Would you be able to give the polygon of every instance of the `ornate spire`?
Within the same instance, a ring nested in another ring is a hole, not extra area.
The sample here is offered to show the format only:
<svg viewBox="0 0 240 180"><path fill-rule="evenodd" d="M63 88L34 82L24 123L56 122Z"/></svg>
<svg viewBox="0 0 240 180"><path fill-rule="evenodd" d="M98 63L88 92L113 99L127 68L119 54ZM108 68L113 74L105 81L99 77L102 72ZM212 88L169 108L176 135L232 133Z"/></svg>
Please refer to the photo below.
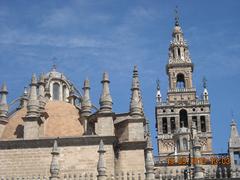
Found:
<svg viewBox="0 0 240 180"><path fill-rule="evenodd" d="M7 87L5 83L4 82L1 88L0 95L1 95L0 104L0 117L5 119L6 117L7 119L7 116L9 108L7 102L7 93L8 95Z"/></svg>
<svg viewBox="0 0 240 180"><path fill-rule="evenodd" d="M157 80L157 87L156 100L157 103L161 103L162 102L162 98L160 88L160 82L161 81Z"/></svg>
<svg viewBox="0 0 240 180"><path fill-rule="evenodd" d="M54 140L54 143L53 148L51 153L52 155L52 159L50 167L50 174L51 174L50 178L51 180L55 180L60 179L59 173L60 171L59 163L58 161L59 151L58 147L57 140Z"/></svg>
<svg viewBox="0 0 240 180"><path fill-rule="evenodd" d="M172 35L172 40L169 49L169 64L178 63L191 63L191 60L187 43L184 38L182 30L179 23L179 14L177 8L175 10L175 24Z"/></svg>
<svg viewBox="0 0 240 180"><path fill-rule="evenodd" d="M39 116L39 103L37 95L37 80L35 74L34 75L33 73L31 82L30 86L30 90L29 99L27 106L27 117L35 117Z"/></svg>
<svg viewBox="0 0 240 180"><path fill-rule="evenodd" d="M133 72L132 87L131 89L132 93L130 105L130 112L131 116L140 116L144 115L141 113L143 113L142 102L140 94L139 86L138 73L136 66L135 65Z"/></svg>
<svg viewBox="0 0 240 180"><path fill-rule="evenodd" d="M107 113L113 112L112 111L112 99L110 94L109 85L110 82L109 79L108 75L105 71L103 75L103 80L101 82L103 86L102 93L99 101L100 105L100 112Z"/></svg>
<svg viewBox="0 0 240 180"><path fill-rule="evenodd" d="M84 92L83 94L81 106L82 107L82 111L85 115L86 112L89 116L91 112L91 105L92 107L90 96L90 92L89 94L90 88L90 83L88 79L87 78L84 82L84 87L82 88Z"/></svg>
<svg viewBox="0 0 240 180"><path fill-rule="evenodd" d="M102 138L99 145L99 151L98 149L99 157L98 163L97 165L97 169L98 173L97 178L99 180L105 180L107 176L106 175L106 167L104 158L104 154L106 151L104 149L104 144Z"/></svg>
<svg viewBox="0 0 240 180"><path fill-rule="evenodd" d="M138 70L137 65L134 65L133 76L134 79L135 77L139 90L139 97L141 105L142 113L143 114L144 114L143 109L143 105L141 93L140 86L140 82L138 74Z"/></svg>

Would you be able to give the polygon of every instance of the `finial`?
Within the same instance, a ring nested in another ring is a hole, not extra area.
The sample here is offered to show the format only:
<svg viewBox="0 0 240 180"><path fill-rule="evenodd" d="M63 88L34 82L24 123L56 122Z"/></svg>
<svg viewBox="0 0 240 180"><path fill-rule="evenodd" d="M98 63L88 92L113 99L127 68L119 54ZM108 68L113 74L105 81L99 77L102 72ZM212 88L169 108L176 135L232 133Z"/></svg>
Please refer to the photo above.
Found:
<svg viewBox="0 0 240 180"><path fill-rule="evenodd" d="M8 93L6 83L4 81L1 88L1 93L3 93L7 94Z"/></svg>
<svg viewBox="0 0 240 180"><path fill-rule="evenodd" d="M158 78L156 82L157 84L157 90L160 90L160 80Z"/></svg>
<svg viewBox="0 0 240 180"><path fill-rule="evenodd" d="M234 118L234 113L232 109L231 111L231 116L233 120Z"/></svg>
<svg viewBox="0 0 240 180"><path fill-rule="evenodd" d="M32 74L31 85L36 85L37 83L37 79L35 74Z"/></svg>
<svg viewBox="0 0 240 180"><path fill-rule="evenodd" d="M231 119L232 117L231 125L236 125L236 122L234 118L234 113L232 109L231 112Z"/></svg>
<svg viewBox="0 0 240 180"><path fill-rule="evenodd" d="M43 73L41 73L39 79L39 83L44 84L44 77Z"/></svg>
<svg viewBox="0 0 240 180"><path fill-rule="evenodd" d="M52 152L52 154L59 154L58 145L56 138L54 141Z"/></svg>
<svg viewBox="0 0 240 180"><path fill-rule="evenodd" d="M104 157L104 153L106 152L104 149L104 144L102 138L100 141L98 153L99 153L99 157L97 167L98 174L97 176L97 180L105 180L106 178L106 169Z"/></svg>
<svg viewBox="0 0 240 180"><path fill-rule="evenodd" d="M84 82L84 88L90 88L90 83L88 78L86 78Z"/></svg>
<svg viewBox="0 0 240 180"><path fill-rule="evenodd" d="M26 96L27 96L28 92L26 85L24 88L23 95Z"/></svg>
<svg viewBox="0 0 240 180"><path fill-rule="evenodd" d="M0 98L0 119L5 121L6 120L9 109L9 107L7 103L7 95L8 93L6 83L4 82L1 88L0 93L1 97Z"/></svg>
<svg viewBox="0 0 240 180"><path fill-rule="evenodd" d="M22 95L20 100L20 104L19 108L22 108L27 106L28 94L28 92L27 87L24 87L23 95Z"/></svg>
<svg viewBox="0 0 240 180"><path fill-rule="evenodd" d="M50 167L50 171L51 177L50 175L50 180L55 180L60 179L59 174L60 171L58 158L59 152L58 147L57 140L54 140L53 148L51 153L52 155L52 159Z"/></svg>
<svg viewBox="0 0 240 180"><path fill-rule="evenodd" d="M207 87L207 80L205 76L204 75L202 82L203 82L203 86L205 90Z"/></svg>
<svg viewBox="0 0 240 180"><path fill-rule="evenodd" d="M138 76L138 70L137 65L134 65L133 76L135 78L139 77Z"/></svg>
<svg viewBox="0 0 240 180"><path fill-rule="evenodd" d="M100 107L100 112L102 112L107 113L112 112L112 99L110 94L109 83L110 83L108 74L109 73L105 72L103 74L103 80L101 82L103 87L102 89L102 93L99 101Z"/></svg>
<svg viewBox="0 0 240 180"><path fill-rule="evenodd" d="M160 83L159 79L156 81L157 85L157 89L156 98L156 102L159 103L162 101L162 98L160 90Z"/></svg>
<svg viewBox="0 0 240 180"><path fill-rule="evenodd" d="M56 64L57 58L55 57L52 58L52 63L53 63L51 71L56 71L57 67Z"/></svg>
<svg viewBox="0 0 240 180"><path fill-rule="evenodd" d="M138 72L135 65L134 67L133 73L132 86L131 90L132 92L130 106L130 112L131 116L142 116L143 114L142 98L141 97L139 86Z"/></svg>
<svg viewBox="0 0 240 180"><path fill-rule="evenodd" d="M82 108L82 114L83 116L87 115L86 116L90 115L91 111L91 107L92 105L91 103L89 89L90 91L90 83L87 77L86 80L84 82L84 87L82 88L84 92L83 94L81 106Z"/></svg>
<svg viewBox="0 0 240 180"><path fill-rule="evenodd" d="M176 6L175 9L175 26L179 26L179 17L178 6Z"/></svg>
<svg viewBox="0 0 240 180"><path fill-rule="evenodd" d="M98 152L101 153L105 153L106 151L104 149L104 144L102 139L101 139L99 144L99 148Z"/></svg>
<svg viewBox="0 0 240 180"><path fill-rule="evenodd" d="M27 116L35 116L35 117L39 115L39 103L37 95L37 81L35 73L34 75L33 73L30 85L30 87L29 100L27 106Z"/></svg>

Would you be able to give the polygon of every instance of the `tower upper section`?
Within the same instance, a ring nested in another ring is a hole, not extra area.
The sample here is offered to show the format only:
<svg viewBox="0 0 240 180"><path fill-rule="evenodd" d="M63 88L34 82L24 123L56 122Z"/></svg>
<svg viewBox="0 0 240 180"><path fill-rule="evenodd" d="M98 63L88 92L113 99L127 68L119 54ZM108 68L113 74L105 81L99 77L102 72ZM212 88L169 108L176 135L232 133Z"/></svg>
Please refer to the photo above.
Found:
<svg viewBox="0 0 240 180"><path fill-rule="evenodd" d="M169 48L169 57L168 62L166 66L167 75L169 76L169 82L168 99L171 103L173 101L177 101L188 100L195 101L196 94L196 90L193 86L192 79L193 68L193 64L191 60L188 46L186 41L184 38L183 32L179 23L179 19L178 15L176 15L175 20L175 24L173 29L172 38Z"/></svg>
<svg viewBox="0 0 240 180"><path fill-rule="evenodd" d="M172 39L170 43L169 52L169 64L178 64L187 63L191 63L191 60L189 52L188 45L185 39L184 40L184 35L179 23L179 19L177 15L175 18L175 24L172 35Z"/></svg>

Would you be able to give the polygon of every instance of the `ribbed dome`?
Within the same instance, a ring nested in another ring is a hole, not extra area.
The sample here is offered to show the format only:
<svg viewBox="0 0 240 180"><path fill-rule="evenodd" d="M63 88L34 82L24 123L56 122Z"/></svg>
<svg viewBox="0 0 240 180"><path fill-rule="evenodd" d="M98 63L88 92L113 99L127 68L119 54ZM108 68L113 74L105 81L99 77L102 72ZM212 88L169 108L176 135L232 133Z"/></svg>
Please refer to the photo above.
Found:
<svg viewBox="0 0 240 180"><path fill-rule="evenodd" d="M40 130L40 137L58 137L77 136L81 136L83 133L83 127L79 119L80 119L79 110L74 106L72 104L61 101L50 101L46 104L45 109L48 116L48 117L45 122L41 125ZM23 138L23 127L24 123L22 118L25 116L27 111L26 108L23 108L14 113L8 120L9 121L5 128L2 136L1 139L10 139Z"/></svg>

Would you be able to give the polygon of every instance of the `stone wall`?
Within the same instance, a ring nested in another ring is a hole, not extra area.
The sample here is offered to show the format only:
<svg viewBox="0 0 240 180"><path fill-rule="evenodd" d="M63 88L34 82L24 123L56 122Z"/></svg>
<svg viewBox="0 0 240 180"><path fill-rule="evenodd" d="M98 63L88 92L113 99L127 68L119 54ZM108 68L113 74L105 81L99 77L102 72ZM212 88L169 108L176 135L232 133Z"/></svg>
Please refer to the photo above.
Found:
<svg viewBox="0 0 240 180"><path fill-rule="evenodd" d="M50 165L52 157L51 152L52 148L35 148L13 149L8 149L0 150L0 176L21 176L44 175L49 176ZM75 146L59 147L60 152L59 159L60 170L61 174L71 174L84 172L92 173L96 174L97 173L98 149L98 145L92 145L88 146L78 146L80 147ZM106 151L105 155L105 159L107 168L107 172L112 174L114 171L114 154L113 150L112 145L105 145L104 147Z"/></svg>

